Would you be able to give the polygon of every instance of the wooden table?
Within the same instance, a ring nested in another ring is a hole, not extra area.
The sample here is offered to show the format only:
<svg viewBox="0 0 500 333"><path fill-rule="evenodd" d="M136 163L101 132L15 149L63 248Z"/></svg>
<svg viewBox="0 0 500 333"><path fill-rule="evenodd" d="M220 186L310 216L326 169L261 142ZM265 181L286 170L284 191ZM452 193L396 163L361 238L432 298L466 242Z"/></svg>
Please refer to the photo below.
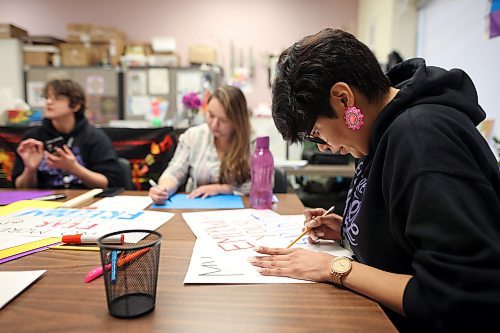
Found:
<svg viewBox="0 0 500 333"><path fill-rule="evenodd" d="M157 294L156 309L151 313L136 319L118 319L108 315L103 279L98 279L88 284L82 281L89 270L100 264L99 254L95 252L79 251L60 251L48 250L0 265L1 271L47 269L41 279L0 310L0 331L5 332L120 332L144 333L149 332L330 332L397 332L377 303L347 290L341 290L327 284L274 284L252 285L184 285L183 280L189 264L195 237L180 215L181 211L175 210L176 215L158 230L163 234ZM278 194L279 202L274 209L281 214L302 214L303 206L295 194ZM62 191L68 194L68 199L82 192L74 191ZM126 194L147 194L144 192L126 192ZM247 197L244 204L248 205Z"/></svg>

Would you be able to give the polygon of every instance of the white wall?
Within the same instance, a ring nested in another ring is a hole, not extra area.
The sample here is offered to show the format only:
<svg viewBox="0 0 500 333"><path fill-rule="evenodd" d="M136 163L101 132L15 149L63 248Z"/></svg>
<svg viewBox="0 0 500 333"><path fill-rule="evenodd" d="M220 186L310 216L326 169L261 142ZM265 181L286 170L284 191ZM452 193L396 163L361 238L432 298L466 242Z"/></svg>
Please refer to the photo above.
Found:
<svg viewBox="0 0 500 333"><path fill-rule="evenodd" d="M358 38L364 43L369 46L376 56L380 63L386 63L389 54L395 49L405 59L414 57L416 53L417 28L418 14L416 3L414 0L359 0L358 11Z"/></svg>
<svg viewBox="0 0 500 333"><path fill-rule="evenodd" d="M12 108L13 106L14 100L19 99L24 100L24 94L23 60L22 55L21 44L19 40L15 39L0 39L0 117L0 124L3 120L4 115L1 113L7 108Z"/></svg>
<svg viewBox="0 0 500 333"><path fill-rule="evenodd" d="M446 69L459 68L467 72L474 82L478 92L479 102L487 114L487 118L495 118L494 135L500 139L500 36L489 40L486 33L488 28L485 18L489 10L489 0L434 0L429 2L420 10L418 45L417 55L425 59L427 64L442 67Z"/></svg>

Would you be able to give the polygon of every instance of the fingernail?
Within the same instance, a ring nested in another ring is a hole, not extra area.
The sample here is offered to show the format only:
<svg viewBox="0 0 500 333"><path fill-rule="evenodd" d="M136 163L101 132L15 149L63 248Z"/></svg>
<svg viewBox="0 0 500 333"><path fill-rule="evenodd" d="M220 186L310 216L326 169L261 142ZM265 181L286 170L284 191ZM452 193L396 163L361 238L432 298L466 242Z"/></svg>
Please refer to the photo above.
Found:
<svg viewBox="0 0 500 333"><path fill-rule="evenodd" d="M256 257L250 257L246 260L248 260L248 262L253 263L257 262L257 261Z"/></svg>
<svg viewBox="0 0 500 333"><path fill-rule="evenodd" d="M307 222L305 225L305 227L310 228L312 227L312 222Z"/></svg>
<svg viewBox="0 0 500 333"><path fill-rule="evenodd" d="M260 252L261 251L261 247L255 247L252 249L256 252Z"/></svg>

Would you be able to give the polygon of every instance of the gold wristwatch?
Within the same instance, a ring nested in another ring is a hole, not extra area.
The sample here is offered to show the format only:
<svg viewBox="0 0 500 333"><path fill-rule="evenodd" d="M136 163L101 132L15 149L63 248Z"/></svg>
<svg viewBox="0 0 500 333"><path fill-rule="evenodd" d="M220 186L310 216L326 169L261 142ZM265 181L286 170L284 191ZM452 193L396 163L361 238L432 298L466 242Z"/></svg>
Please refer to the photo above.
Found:
<svg viewBox="0 0 500 333"><path fill-rule="evenodd" d="M348 274L349 274L352 268L351 258L343 256L339 257L337 257L331 261L331 268L332 282L336 285L340 287L343 287L342 278Z"/></svg>

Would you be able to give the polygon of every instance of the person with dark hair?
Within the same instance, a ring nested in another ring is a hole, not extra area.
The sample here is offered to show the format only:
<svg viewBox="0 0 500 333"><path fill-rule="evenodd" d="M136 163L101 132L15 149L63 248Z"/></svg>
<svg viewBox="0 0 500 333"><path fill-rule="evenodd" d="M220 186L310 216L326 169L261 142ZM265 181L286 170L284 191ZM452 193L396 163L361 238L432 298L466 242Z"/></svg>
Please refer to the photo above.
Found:
<svg viewBox="0 0 500 333"><path fill-rule="evenodd" d="M47 83L43 90L46 100L42 126L30 129L25 133L18 147L13 173L14 184L18 188L93 188L123 186L120 182L120 169L116 154L109 139L106 134L90 125L84 115L85 109L85 96L81 86L70 80L54 80Z"/></svg>
<svg viewBox="0 0 500 333"><path fill-rule="evenodd" d="M239 88L227 85L218 88L208 100L208 109L205 123L188 129L179 138L179 142L173 157L168 166L160 177L158 186L151 187L148 194L156 204L163 204L172 195L187 181L185 189L190 198L213 196L219 194L228 194L233 193L248 194L250 189L249 147L251 130L249 114L245 97Z"/></svg>
<svg viewBox="0 0 500 333"><path fill-rule="evenodd" d="M494 329L500 326L500 175L494 155L475 126L485 118L485 113L479 105L476 90L469 76L460 69L447 70L426 65L423 59L410 59L395 66L388 74L384 75L373 53L352 35L341 30L325 29L315 35L307 37L296 43L281 54L272 92L272 110L275 124L285 140L293 142L307 140L315 142L320 150L353 155L356 159L356 169L347 198L344 217L334 214L323 216L325 209L307 209L304 214L310 242L338 241L351 248L354 260L299 248L279 248L257 247L256 252L263 255L248 258L263 275L285 276L320 282L329 282L366 296L380 303L400 331L472 331Z"/></svg>

